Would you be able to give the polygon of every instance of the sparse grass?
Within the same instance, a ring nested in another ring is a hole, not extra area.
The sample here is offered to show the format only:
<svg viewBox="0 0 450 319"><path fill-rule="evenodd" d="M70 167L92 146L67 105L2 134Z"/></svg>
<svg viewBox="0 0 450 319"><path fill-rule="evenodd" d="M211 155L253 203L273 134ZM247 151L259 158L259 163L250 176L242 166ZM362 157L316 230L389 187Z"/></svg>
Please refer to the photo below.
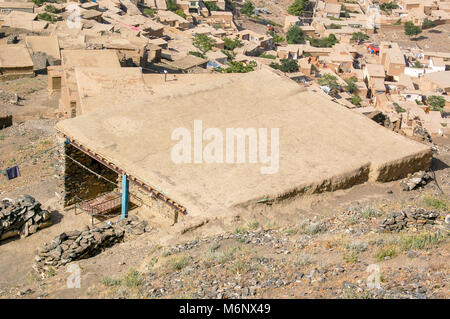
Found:
<svg viewBox="0 0 450 319"><path fill-rule="evenodd" d="M249 230L245 227L243 226L239 226L241 227L237 227L234 231L234 234L241 234L246 232Z"/></svg>
<svg viewBox="0 0 450 319"><path fill-rule="evenodd" d="M291 227L293 228L289 228L286 230L286 234L289 236L291 236L297 234L298 230L298 228L296 227Z"/></svg>
<svg viewBox="0 0 450 319"><path fill-rule="evenodd" d="M365 207L361 212L361 217L368 219L378 217L382 214L381 213L374 209L370 207Z"/></svg>
<svg viewBox="0 0 450 319"><path fill-rule="evenodd" d="M384 246L378 249L378 250L375 257L378 262L385 260L385 257L390 257L391 259L395 257L397 254L397 252L394 246L392 245L388 245L390 246Z"/></svg>
<svg viewBox="0 0 450 319"><path fill-rule="evenodd" d="M353 216L352 216L347 219L347 223L350 225L354 225L358 223L359 221L357 217Z"/></svg>
<svg viewBox="0 0 450 319"><path fill-rule="evenodd" d="M131 268L125 276L121 282L126 286L130 288L135 288L141 286L144 282L144 278L143 278L141 273L135 269L133 268Z"/></svg>
<svg viewBox="0 0 450 319"><path fill-rule="evenodd" d="M259 222L255 220L256 221L249 222L248 224L248 228L251 229L257 229L259 226Z"/></svg>
<svg viewBox="0 0 450 319"><path fill-rule="evenodd" d="M219 251L209 252L207 256L207 260L210 261L221 263L225 263L233 259L235 256L238 249L237 247L231 247L233 248L228 248L224 250Z"/></svg>
<svg viewBox="0 0 450 319"><path fill-rule="evenodd" d="M422 233L417 235L413 235L401 236L399 241L399 245L400 249L404 251L414 249L418 249L425 250L437 245L445 240L444 236L437 233Z"/></svg>
<svg viewBox="0 0 450 319"><path fill-rule="evenodd" d="M167 263L170 268L174 270L180 270L187 266L189 262L190 257L187 255L177 255L179 256L174 256L170 259L168 261L168 263Z"/></svg>
<svg viewBox="0 0 450 319"><path fill-rule="evenodd" d="M49 268L46 273L46 277L53 277L57 274L56 270L52 267L49 267Z"/></svg>
<svg viewBox="0 0 450 319"><path fill-rule="evenodd" d="M158 257L154 256L149 262L148 265L148 269L150 269L154 267L158 261Z"/></svg>
<svg viewBox="0 0 450 319"><path fill-rule="evenodd" d="M102 284L107 287L119 286L121 285L121 281L122 280L113 278L107 277L106 277L102 279Z"/></svg>
<svg viewBox="0 0 450 319"><path fill-rule="evenodd" d="M432 195L425 195L422 197L422 201L424 205L440 210L446 211L446 210L450 209L450 206L448 202L448 199L444 198L440 198Z"/></svg>
<svg viewBox="0 0 450 319"><path fill-rule="evenodd" d="M312 264L313 262L310 256L306 255L303 255L299 257L294 261L294 265L297 267L302 267L307 266Z"/></svg>
<svg viewBox="0 0 450 319"><path fill-rule="evenodd" d="M351 250L345 253L344 253L343 257L343 261L347 263L353 264L357 262L358 260L358 254L355 250Z"/></svg>

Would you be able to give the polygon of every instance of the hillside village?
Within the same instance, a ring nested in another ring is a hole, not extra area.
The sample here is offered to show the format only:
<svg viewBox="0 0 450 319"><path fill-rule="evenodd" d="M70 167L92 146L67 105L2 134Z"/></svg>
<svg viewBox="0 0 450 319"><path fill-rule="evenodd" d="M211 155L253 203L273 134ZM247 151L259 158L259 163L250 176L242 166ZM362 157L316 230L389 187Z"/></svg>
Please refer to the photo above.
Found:
<svg viewBox="0 0 450 319"><path fill-rule="evenodd" d="M448 298L450 151L450 1L416 0L215 0L207 1L161 0L104 0L82 1L40 0L0 0L0 253L0 298ZM224 162L221 158L209 164L194 162L174 163L170 152L174 130L182 126L195 130L199 119L206 126L225 131L229 127L280 128L280 155L261 164ZM87 270L81 280L88 283L78 290L65 288L65 267L74 263ZM385 266L380 290L369 290L364 286L366 268L373 263ZM264 176L263 170L277 172Z"/></svg>

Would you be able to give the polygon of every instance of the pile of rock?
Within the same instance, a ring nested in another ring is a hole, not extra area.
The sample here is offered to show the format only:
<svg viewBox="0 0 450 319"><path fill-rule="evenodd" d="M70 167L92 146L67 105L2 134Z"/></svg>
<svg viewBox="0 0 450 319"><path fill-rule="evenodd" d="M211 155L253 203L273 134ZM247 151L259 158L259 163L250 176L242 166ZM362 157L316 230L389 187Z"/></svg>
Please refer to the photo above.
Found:
<svg viewBox="0 0 450 319"><path fill-rule="evenodd" d="M432 175L428 172L423 171L419 171L404 179L400 181L400 185L404 191L410 191L418 187L420 187L424 186L428 183L433 180L433 179Z"/></svg>
<svg viewBox="0 0 450 319"><path fill-rule="evenodd" d="M152 230L152 227L148 225L149 224L145 221L140 221L138 217L134 215L124 219L120 220L117 224L118 226L124 230L129 234L136 235L140 235L144 233L144 232L148 232Z"/></svg>
<svg viewBox="0 0 450 319"><path fill-rule="evenodd" d="M427 211L422 208L410 208L403 210L390 213L380 224L379 229L385 231L399 231L405 228L420 228L426 225L430 225L435 224L436 220L440 215L438 211Z"/></svg>
<svg viewBox="0 0 450 319"><path fill-rule="evenodd" d="M59 267L73 261L91 257L96 255L104 250L105 248L110 247L119 242L123 241L125 231L106 223L98 227L92 227L86 226L80 231L77 230L69 232L62 233L54 238L49 244L45 243L38 251L33 268L40 273L44 273L51 267Z"/></svg>
<svg viewBox="0 0 450 319"><path fill-rule="evenodd" d="M41 204L32 197L28 195L22 195L17 200L3 199L0 203L0 240L2 240L19 235L21 238L26 237L37 232L37 230L50 226L52 223L50 219L50 212L41 209Z"/></svg>
<svg viewBox="0 0 450 319"><path fill-rule="evenodd" d="M62 233L54 238L49 244L45 243L39 250L35 258L35 263L32 268L44 275L50 267L57 268L70 262L95 256L100 253L105 249L123 241L126 233L134 235L140 235L152 229L146 221L141 221L135 215L119 221L116 225L109 223L104 223L96 227L85 226L80 232L78 230Z"/></svg>

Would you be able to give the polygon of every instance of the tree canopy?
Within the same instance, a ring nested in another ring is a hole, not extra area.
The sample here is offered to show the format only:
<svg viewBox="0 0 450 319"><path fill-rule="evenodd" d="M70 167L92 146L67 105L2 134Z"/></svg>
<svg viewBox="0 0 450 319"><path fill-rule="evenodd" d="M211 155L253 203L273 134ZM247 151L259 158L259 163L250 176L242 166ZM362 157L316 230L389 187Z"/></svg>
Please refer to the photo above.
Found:
<svg viewBox="0 0 450 319"><path fill-rule="evenodd" d="M329 74L323 74L318 80L318 84L322 86L327 86L332 90L330 91L336 92L338 91L340 87L337 80L337 77L333 75Z"/></svg>
<svg viewBox="0 0 450 319"><path fill-rule="evenodd" d="M196 34L193 40L193 45L197 48L204 54L208 51L212 49L216 42L214 39L205 34Z"/></svg>
<svg viewBox="0 0 450 319"><path fill-rule="evenodd" d="M227 50L231 50L231 51L235 49L235 48L242 47L243 45L239 38L236 37L235 39L228 38L224 38L224 48Z"/></svg>
<svg viewBox="0 0 450 319"><path fill-rule="evenodd" d="M409 22L405 22L404 27L405 34L411 37L416 36L422 32L421 28L420 27L413 24L412 22L408 21Z"/></svg>
<svg viewBox="0 0 450 319"><path fill-rule="evenodd" d="M301 15L308 5L309 1L310 0L295 0L288 8L288 13L292 15L299 16Z"/></svg>
<svg viewBox="0 0 450 319"><path fill-rule="evenodd" d="M434 96L429 96L426 100L427 104L431 106L434 112L435 111L440 111L442 112L445 105L445 100L442 96L432 95Z"/></svg>
<svg viewBox="0 0 450 319"><path fill-rule="evenodd" d="M290 59L282 59L280 60L281 64L279 63L272 62L270 65L270 67L283 71L288 73L297 72L299 68L297 61L298 60Z"/></svg>
<svg viewBox="0 0 450 319"><path fill-rule="evenodd" d="M303 42L304 40L304 35L302 30L299 26L295 25L294 25L287 31L286 35L286 39L289 45L290 44L299 44Z"/></svg>
<svg viewBox="0 0 450 319"><path fill-rule="evenodd" d="M246 15L249 16L253 15L255 7L251 1L246 1L248 2L245 2L240 11L241 13Z"/></svg>

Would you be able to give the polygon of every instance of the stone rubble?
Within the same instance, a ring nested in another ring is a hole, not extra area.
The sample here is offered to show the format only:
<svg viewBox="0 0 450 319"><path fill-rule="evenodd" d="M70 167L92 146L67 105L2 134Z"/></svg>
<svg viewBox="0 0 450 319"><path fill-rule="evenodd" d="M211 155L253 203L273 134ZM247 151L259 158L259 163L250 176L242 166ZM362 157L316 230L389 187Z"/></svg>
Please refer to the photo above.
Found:
<svg viewBox="0 0 450 319"><path fill-rule="evenodd" d="M50 212L46 210L41 210L41 204L32 197L28 195L19 196L15 201L8 199L3 199L0 203L0 240L2 240L19 235L20 235L20 238L26 237L35 233L40 229L50 226L52 222L50 219Z"/></svg>
<svg viewBox="0 0 450 319"><path fill-rule="evenodd" d="M406 228L420 228L426 225L433 225L441 214L437 211L428 211L422 208L409 208L401 211L392 212L387 215L387 218L383 219L379 226L380 230L385 231L399 231Z"/></svg>
<svg viewBox="0 0 450 319"><path fill-rule="evenodd" d="M410 191L418 187L420 187L424 186L434 179L433 178L432 176L429 172L421 171L420 171L415 173L400 181L400 185L404 191Z"/></svg>
<svg viewBox="0 0 450 319"><path fill-rule="evenodd" d="M77 230L62 233L54 238L50 243L46 243L39 249L35 258L35 262L32 267L44 277L46 272L52 267L57 268L70 262L95 256L103 251L107 248L123 241L126 233L134 235L140 235L153 229L148 226L146 221L141 221L135 216L130 216L129 218L120 220L114 227L112 223L104 223L96 227L85 226L81 231Z"/></svg>

